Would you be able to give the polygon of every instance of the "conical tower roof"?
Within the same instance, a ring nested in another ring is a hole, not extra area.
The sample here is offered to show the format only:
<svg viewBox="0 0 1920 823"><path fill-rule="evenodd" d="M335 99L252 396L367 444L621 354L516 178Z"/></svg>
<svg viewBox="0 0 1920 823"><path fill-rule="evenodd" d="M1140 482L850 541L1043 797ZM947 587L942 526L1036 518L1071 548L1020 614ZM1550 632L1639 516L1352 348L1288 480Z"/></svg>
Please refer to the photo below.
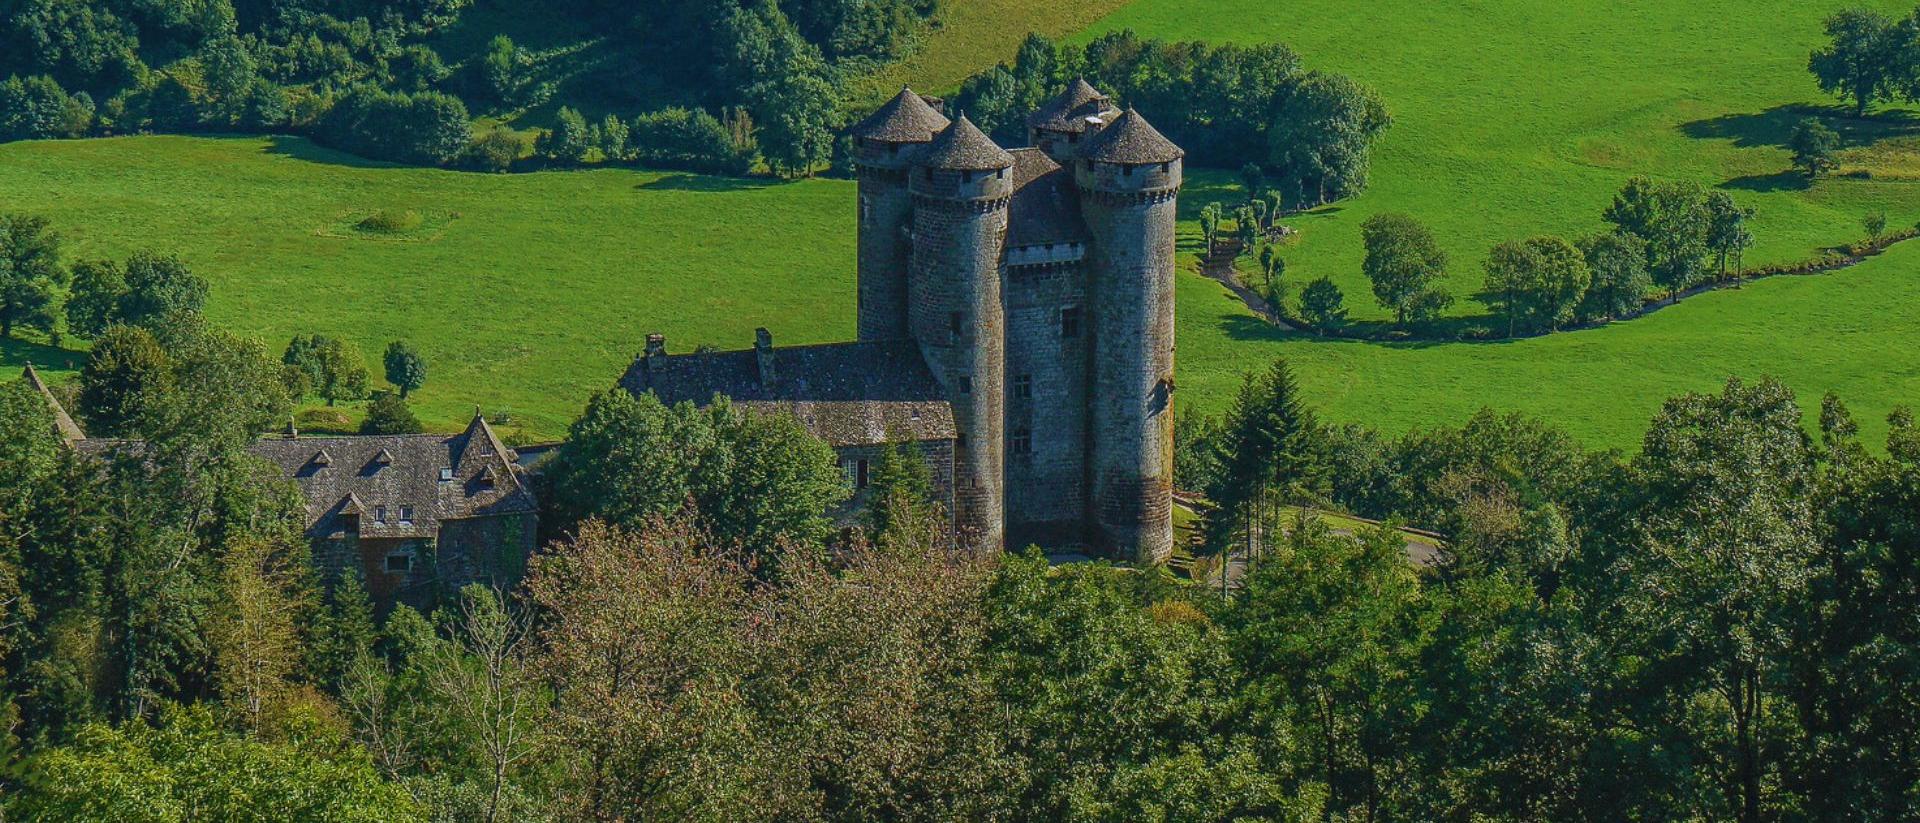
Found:
<svg viewBox="0 0 1920 823"><path fill-rule="evenodd" d="M898 143L926 143L950 125L950 120L932 108L924 99L905 86L898 95L849 130L857 138Z"/></svg>
<svg viewBox="0 0 1920 823"><path fill-rule="evenodd" d="M1076 132L1085 131L1085 119L1111 110L1108 97L1096 89L1083 78L1076 78L1067 88L1032 112L1027 119L1027 126L1057 131Z"/></svg>
<svg viewBox="0 0 1920 823"><path fill-rule="evenodd" d="M1009 168L1015 164L1013 156L993 142L963 114L960 118L937 136L921 162L931 168L964 171L985 171Z"/></svg>
<svg viewBox="0 0 1920 823"><path fill-rule="evenodd" d="M1184 158L1184 150L1162 135L1135 110L1129 109L1111 125L1096 134L1080 147L1080 157L1098 162L1134 165L1165 163Z"/></svg>

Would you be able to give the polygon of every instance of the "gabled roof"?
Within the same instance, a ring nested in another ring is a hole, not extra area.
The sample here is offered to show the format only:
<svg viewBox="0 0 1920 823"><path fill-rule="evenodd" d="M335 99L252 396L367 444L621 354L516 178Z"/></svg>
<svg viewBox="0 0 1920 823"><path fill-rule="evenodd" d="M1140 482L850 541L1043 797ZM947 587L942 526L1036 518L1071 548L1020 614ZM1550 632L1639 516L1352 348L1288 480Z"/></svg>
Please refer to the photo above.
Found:
<svg viewBox="0 0 1920 823"><path fill-rule="evenodd" d="M920 163L935 169L967 171L986 171L1010 168L1014 163L1013 156L996 144L975 126L963 113L959 119L937 136Z"/></svg>
<svg viewBox="0 0 1920 823"><path fill-rule="evenodd" d="M1109 121L1114 110L1109 98L1082 78L1077 78L1064 90L1028 115L1026 122L1028 127L1063 132L1083 132L1088 127L1087 118L1094 117Z"/></svg>
<svg viewBox="0 0 1920 823"><path fill-rule="evenodd" d="M1078 152L1081 157L1099 162L1135 165L1163 163L1184 158L1184 151L1161 134L1135 110L1129 108L1119 119L1084 142Z"/></svg>
<svg viewBox="0 0 1920 823"><path fill-rule="evenodd" d="M23 376L28 386L40 394L47 404L54 418L55 428L62 441L70 445L86 439L86 434L58 401L30 363L25 366Z"/></svg>
<svg viewBox="0 0 1920 823"><path fill-rule="evenodd" d="M852 135L864 139L900 143L924 143L933 139L934 135L948 128L950 121L909 88L903 87L898 95L850 129Z"/></svg>
<svg viewBox="0 0 1920 823"><path fill-rule="evenodd" d="M498 515L534 513L537 505L505 455L510 454L482 419L459 435L420 435L262 438L251 444L248 452L275 465L300 488L307 505L308 535L318 538L344 537L348 517L357 516L358 533L365 538L434 538L443 521ZM313 459L320 453L328 454L331 462L322 466ZM451 475L442 481L443 469Z"/></svg>
<svg viewBox="0 0 1920 823"><path fill-rule="evenodd" d="M663 403L705 405L721 394L744 408L793 414L810 432L834 446L873 445L898 440L953 439L956 431L951 408L912 341L868 341L773 349L777 378L770 385L760 379L757 352L749 350L641 357L620 381L621 388L637 395L652 391Z"/></svg>

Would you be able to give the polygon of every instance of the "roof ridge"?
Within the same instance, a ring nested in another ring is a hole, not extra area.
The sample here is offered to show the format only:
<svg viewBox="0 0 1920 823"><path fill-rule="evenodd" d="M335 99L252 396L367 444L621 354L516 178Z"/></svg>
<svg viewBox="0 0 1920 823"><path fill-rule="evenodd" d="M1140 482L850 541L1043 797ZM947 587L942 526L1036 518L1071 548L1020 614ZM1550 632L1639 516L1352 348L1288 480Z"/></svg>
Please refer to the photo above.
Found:
<svg viewBox="0 0 1920 823"><path fill-rule="evenodd" d="M1097 132L1081 145L1079 154L1082 158L1103 162L1127 164L1167 163L1185 157L1185 152L1151 125L1136 109L1129 107L1112 124Z"/></svg>
<svg viewBox="0 0 1920 823"><path fill-rule="evenodd" d="M70 445L87 439L87 435L53 394L32 364L27 362L23 371L23 377L30 388L39 393L47 404L54 418L54 425L56 432L64 442Z"/></svg>

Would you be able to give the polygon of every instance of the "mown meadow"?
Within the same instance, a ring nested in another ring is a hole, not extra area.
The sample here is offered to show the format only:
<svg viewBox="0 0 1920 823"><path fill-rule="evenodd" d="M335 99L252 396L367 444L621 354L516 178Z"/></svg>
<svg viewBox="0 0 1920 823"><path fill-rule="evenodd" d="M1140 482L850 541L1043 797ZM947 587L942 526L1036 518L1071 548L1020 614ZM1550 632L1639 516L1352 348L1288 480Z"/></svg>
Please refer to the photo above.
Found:
<svg viewBox="0 0 1920 823"><path fill-rule="evenodd" d="M121 256L140 246L179 253L214 284L213 319L279 347L294 333L338 334L359 345L372 365L388 339L410 338L430 360L430 380L415 402L430 426L456 427L479 405L531 438L558 437L589 394L612 384L650 330L667 333L672 348L744 346L763 324L784 344L844 339L852 336L853 184L829 179L779 183L609 169L497 176L381 166L288 138L136 138L0 145L0 208L49 215L79 257ZM1835 121L1852 142L1846 175L1807 187L1786 171L1785 131L1806 106L1826 106L1803 67L1828 6L1785 2L1527 3L1306 2L1280 13L1251 0L1092 0L1044 10L987 0L954 5L920 55L880 78L945 93L969 71L1006 57L1029 28L1078 36L1128 27L1153 37L1288 42L1312 65L1345 72L1379 89L1397 120L1377 152L1368 193L1293 221L1302 235L1286 252L1292 284L1326 274L1342 286L1354 317L1379 318L1359 270L1358 223L1372 213L1403 210L1432 225L1453 258L1454 313L1474 315L1480 256L1496 241L1547 232L1576 235L1600 228L1599 213L1622 182L1637 172L1725 186L1758 211L1749 264L1799 259L1859 236L1862 214L1884 208L1895 226L1920 220L1920 117L1892 115L1870 124ZM1458 421L1482 406L1539 414L1595 445L1633 448L1660 400L1678 391L1714 389L1729 374L1783 377L1812 405L1829 389L1850 399L1874 439L1887 408L1920 400L1920 242L1851 270L1817 277L1782 278L1701 296L1625 324L1517 342L1391 344L1325 341L1266 328L1215 284L1183 271L1180 287L1180 400L1206 410L1222 407L1244 370L1277 356L1290 358L1315 402L1331 417L1396 431ZM380 210L415 210L425 218L419 230L393 238L354 231L355 221ZM1197 174L1183 211L1237 196L1231 174ZM83 354L12 343L0 350L10 371L26 358L59 368Z"/></svg>
<svg viewBox="0 0 1920 823"><path fill-rule="evenodd" d="M1128 28L1150 37L1244 43L1285 42L1310 66L1345 73L1379 91L1395 121L1374 152L1370 190L1358 197L1288 221L1302 231L1298 243L1284 251L1293 286L1327 275L1341 287L1356 320L1390 316L1373 302L1360 268L1359 224L1378 212L1404 212L1431 226L1452 260L1453 315L1487 313L1472 297L1482 282L1481 262L1494 243L1539 234L1582 235L1601 229L1600 214L1624 182L1636 173L1724 187L1757 212L1751 224L1758 244L1745 255L1748 265L1800 260L1861 236L1861 216L1883 209L1895 227L1920 221L1920 116L1897 114L1870 121L1835 120L1849 144L1841 175L1809 187L1791 169L1786 140L1793 123L1810 113L1839 114L1806 71L1807 56L1822 40L1821 21L1844 3L1724 0L1621 4L1602 0L1457 2L1309 0L1278 10L1260 0L1135 0L1079 37ZM1906 0L1873 0L1863 4L1900 15L1913 9Z"/></svg>

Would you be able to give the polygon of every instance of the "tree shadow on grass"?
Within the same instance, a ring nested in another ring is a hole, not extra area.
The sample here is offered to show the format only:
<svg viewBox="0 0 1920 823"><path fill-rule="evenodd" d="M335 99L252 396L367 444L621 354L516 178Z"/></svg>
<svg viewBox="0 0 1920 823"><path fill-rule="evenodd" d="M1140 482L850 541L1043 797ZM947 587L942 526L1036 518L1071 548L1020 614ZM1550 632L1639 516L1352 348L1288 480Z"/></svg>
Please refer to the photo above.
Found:
<svg viewBox="0 0 1920 823"><path fill-rule="evenodd" d="M1796 124L1809 117L1818 117L1840 135L1844 147L1850 148L1870 145L1884 139L1920 134L1920 113L1907 110L1882 111L1859 119L1846 107L1788 104L1773 107L1757 113L1729 114L1682 124L1678 129L1690 138L1731 140L1736 148L1774 147L1786 148Z"/></svg>
<svg viewBox="0 0 1920 823"><path fill-rule="evenodd" d="M1811 188L1811 182L1804 173L1797 170L1786 170L1777 173L1766 175L1750 175L1732 179L1721 184L1721 188L1765 193L1787 191L1802 191Z"/></svg>
<svg viewBox="0 0 1920 823"><path fill-rule="evenodd" d="M724 192L763 190L770 186L767 180L683 173L674 173L636 185L637 189L656 191Z"/></svg>
<svg viewBox="0 0 1920 823"><path fill-rule="evenodd" d="M286 135L276 135L269 138L269 144L262 150L268 154L279 155L314 163L354 168L371 169L405 168L405 165L367 159L345 152L323 147L306 138Z"/></svg>
<svg viewBox="0 0 1920 823"><path fill-rule="evenodd" d="M31 363L38 368L48 370L76 370L83 366L87 358L86 352L61 348L19 339L0 339L0 368L5 369L0 374L0 381L9 381L17 377L27 364Z"/></svg>

